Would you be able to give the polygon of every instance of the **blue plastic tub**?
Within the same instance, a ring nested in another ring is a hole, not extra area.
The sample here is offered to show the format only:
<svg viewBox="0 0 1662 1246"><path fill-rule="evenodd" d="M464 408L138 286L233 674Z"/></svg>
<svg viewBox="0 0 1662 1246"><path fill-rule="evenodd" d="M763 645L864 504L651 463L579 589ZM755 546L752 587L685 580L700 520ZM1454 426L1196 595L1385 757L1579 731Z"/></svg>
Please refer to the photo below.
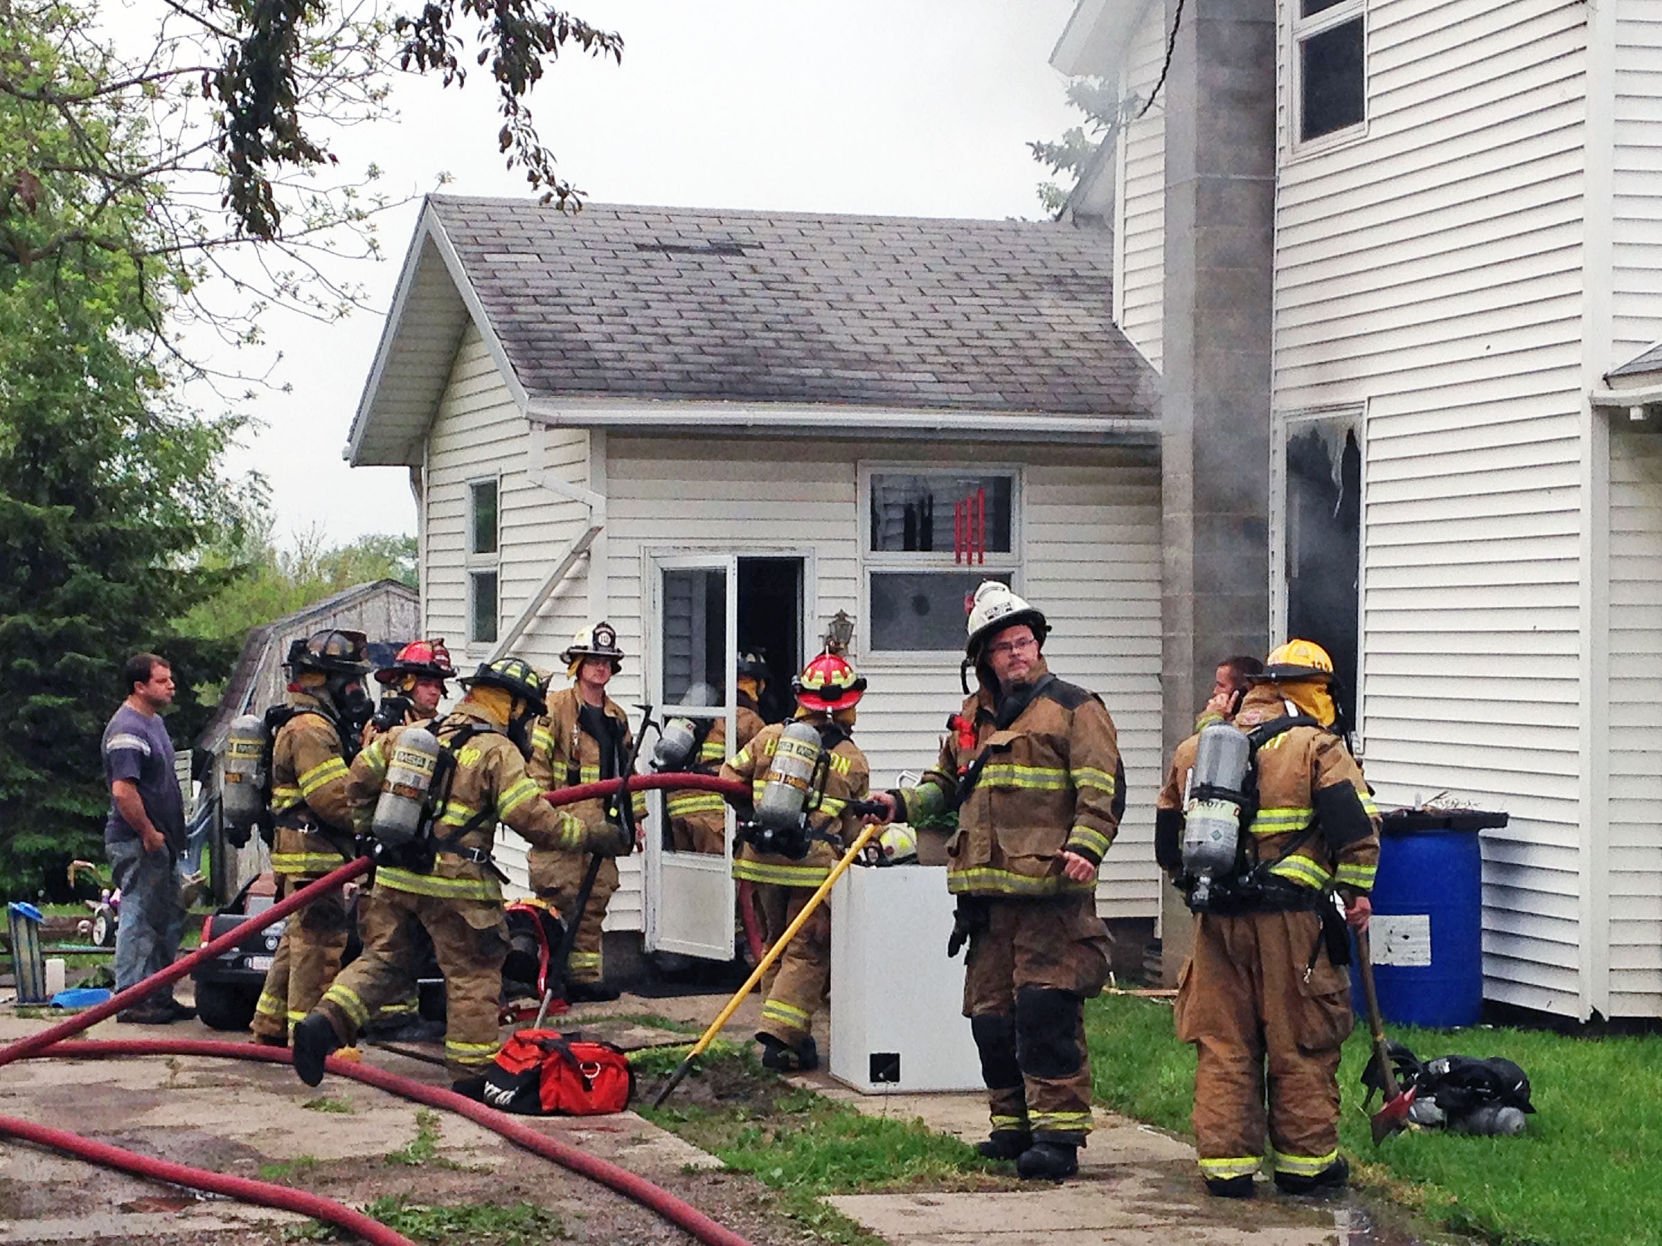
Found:
<svg viewBox="0 0 1662 1246"><path fill-rule="evenodd" d="M1384 815L1379 870L1372 895L1373 917L1370 933L1381 1012L1386 1020L1398 1024L1443 1028L1471 1025L1479 1020L1483 999L1480 829L1505 825L1506 814L1463 810L1446 813L1398 811ZM1365 1004L1353 965L1353 1001L1359 1012Z"/></svg>

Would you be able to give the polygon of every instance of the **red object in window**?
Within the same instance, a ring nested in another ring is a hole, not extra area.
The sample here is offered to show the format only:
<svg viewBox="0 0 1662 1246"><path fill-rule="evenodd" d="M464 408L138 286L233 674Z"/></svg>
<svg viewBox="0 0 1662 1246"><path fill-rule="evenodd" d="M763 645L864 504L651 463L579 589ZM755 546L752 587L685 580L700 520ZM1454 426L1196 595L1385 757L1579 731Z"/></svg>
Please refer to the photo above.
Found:
<svg viewBox="0 0 1662 1246"><path fill-rule="evenodd" d="M953 548L955 565L960 564L964 557L966 525L963 501L954 501L953 506L954 538Z"/></svg>
<svg viewBox="0 0 1662 1246"><path fill-rule="evenodd" d="M978 514L978 524L976 530L976 547L978 551L978 562L984 565L986 550L986 493L984 487L977 490L976 499L976 507Z"/></svg>

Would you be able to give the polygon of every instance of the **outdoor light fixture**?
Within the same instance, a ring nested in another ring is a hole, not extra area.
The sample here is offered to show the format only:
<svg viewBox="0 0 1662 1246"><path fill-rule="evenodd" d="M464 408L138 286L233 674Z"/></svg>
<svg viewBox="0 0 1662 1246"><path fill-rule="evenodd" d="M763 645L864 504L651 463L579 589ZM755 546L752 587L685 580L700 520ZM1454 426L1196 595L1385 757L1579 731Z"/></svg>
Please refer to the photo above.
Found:
<svg viewBox="0 0 1662 1246"><path fill-rule="evenodd" d="M854 621L843 609L839 609L828 623L824 639L825 648L827 652L840 655L847 652L855 631Z"/></svg>

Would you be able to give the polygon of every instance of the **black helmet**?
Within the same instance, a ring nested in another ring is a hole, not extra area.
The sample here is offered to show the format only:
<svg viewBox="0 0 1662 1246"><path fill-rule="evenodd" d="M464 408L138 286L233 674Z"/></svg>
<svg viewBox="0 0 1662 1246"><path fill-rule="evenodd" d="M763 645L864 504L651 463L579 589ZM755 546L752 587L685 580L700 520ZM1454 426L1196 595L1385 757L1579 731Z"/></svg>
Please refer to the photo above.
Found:
<svg viewBox="0 0 1662 1246"><path fill-rule="evenodd" d="M333 629L319 632L307 638L296 638L291 645L284 663L293 671L311 670L329 674L364 675L371 669L365 632L345 629Z"/></svg>
<svg viewBox="0 0 1662 1246"><path fill-rule="evenodd" d="M540 715L547 713L545 682L535 669L521 658L509 656L481 664L473 676L461 678L460 683L467 688L477 685L500 687L509 691L513 696L525 700L533 713Z"/></svg>
<svg viewBox="0 0 1662 1246"><path fill-rule="evenodd" d="M763 649L741 649L736 659L736 676L766 682L770 677L770 670L766 662Z"/></svg>

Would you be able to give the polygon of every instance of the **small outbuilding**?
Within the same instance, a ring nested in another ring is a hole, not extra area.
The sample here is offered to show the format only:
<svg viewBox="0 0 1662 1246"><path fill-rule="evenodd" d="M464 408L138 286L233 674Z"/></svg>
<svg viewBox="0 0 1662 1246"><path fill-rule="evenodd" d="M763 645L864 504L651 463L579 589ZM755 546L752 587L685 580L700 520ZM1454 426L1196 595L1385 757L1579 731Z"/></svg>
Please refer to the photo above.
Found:
<svg viewBox="0 0 1662 1246"><path fill-rule="evenodd" d="M850 655L870 683L855 733L881 786L933 760L947 715L959 704L965 597L983 577L1007 580L1046 612L1054 630L1046 651L1057 674L1099 691L1117 721L1133 798L1120 841L1105 862L1099 900L1103 915L1151 934L1160 890L1152 852L1152 799L1160 764L1161 544L1156 375L1111 321L1113 249L1106 231L1045 222L922 219L594 205L573 215L531 202L434 196L425 204L345 453L354 465L406 465L418 490L423 632L448 636L459 666L513 651L566 681L557 656L580 625L608 619L629 657L610 690L620 704L672 710L698 682L724 689L730 714L737 648L764 648L781 716L790 680L840 613L854 625ZM627 859L608 929L644 932L647 948L729 955L732 899L726 860L668 851L651 835L647 854ZM498 860L522 879L524 846L509 836Z"/></svg>

